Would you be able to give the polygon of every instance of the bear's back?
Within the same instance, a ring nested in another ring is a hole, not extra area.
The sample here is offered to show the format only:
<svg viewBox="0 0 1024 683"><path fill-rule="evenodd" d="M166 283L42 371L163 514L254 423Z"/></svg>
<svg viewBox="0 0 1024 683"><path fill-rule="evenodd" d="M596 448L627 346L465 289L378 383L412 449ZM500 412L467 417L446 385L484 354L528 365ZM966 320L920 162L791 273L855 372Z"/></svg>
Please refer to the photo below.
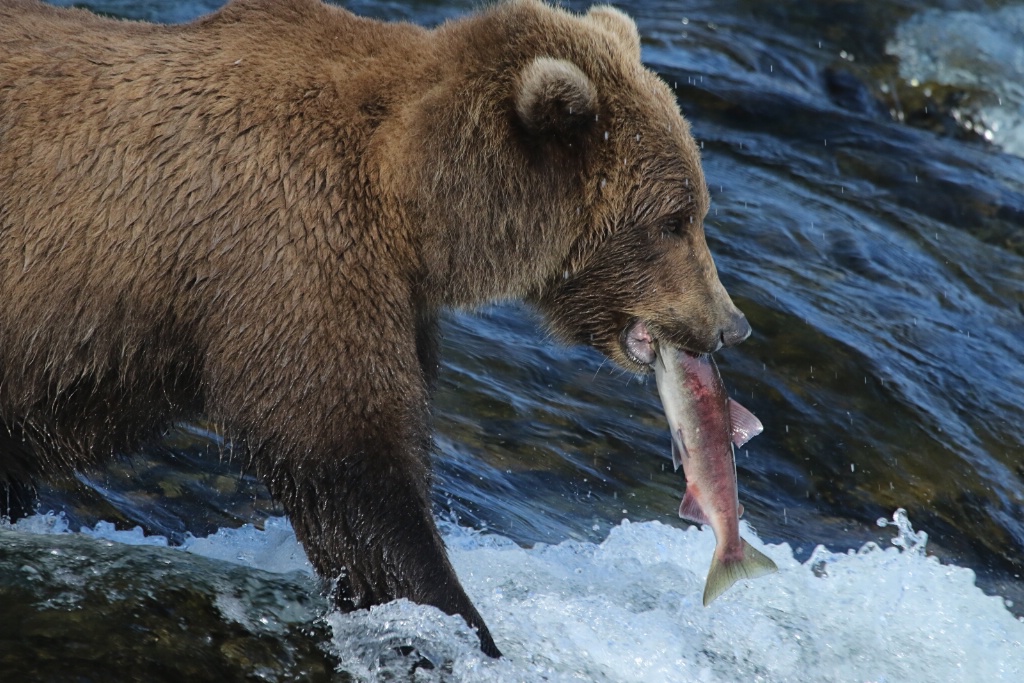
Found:
<svg viewBox="0 0 1024 683"><path fill-rule="evenodd" d="M26 0L0 1L0 301L0 375L39 399L65 378L110 373L121 352L161 344L185 355L240 319L273 318L298 290L315 297L339 252L357 253L366 265L374 255L357 247L366 203L374 201L364 147L372 129L373 99L360 90L381 88L381 77L365 63L388 58L387 49L412 50L429 33L410 25L385 25L312 0L243 0L190 24L170 26L115 20Z"/></svg>

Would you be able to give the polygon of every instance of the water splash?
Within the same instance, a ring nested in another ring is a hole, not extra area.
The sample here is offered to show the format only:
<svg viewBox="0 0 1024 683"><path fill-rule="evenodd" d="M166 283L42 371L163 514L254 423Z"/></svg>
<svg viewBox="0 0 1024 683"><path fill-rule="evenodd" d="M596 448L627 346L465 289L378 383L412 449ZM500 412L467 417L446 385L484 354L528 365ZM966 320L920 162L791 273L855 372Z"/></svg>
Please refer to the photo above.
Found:
<svg viewBox="0 0 1024 683"><path fill-rule="evenodd" d="M801 564L787 544L765 546L744 521L742 535L779 564L779 574L738 585L708 609L700 605L700 590L716 541L711 530L681 529L656 522L620 522L602 543L568 542L524 548L503 537L441 522L452 562L471 597L487 620L506 656L497 662L480 654L475 636L461 618L445 615L435 608L399 601L346 615L330 613L325 619L332 635L324 646L336 655L344 672L356 680L390 680L499 682L527 680L637 682L657 681L878 681L933 682L950 680L1018 683L1024 670L1024 621L1012 617L1000 598L986 596L976 587L972 570L942 564L925 554L927 534L914 530L903 508L883 523L897 528L890 549L871 543L856 551L837 553L820 546ZM222 531L187 546L189 551L253 567L252 581L261 581L257 567L279 572L303 571L303 564L281 561L303 554L286 520L276 519L265 532L251 527ZM36 516L4 528L3 533L68 534L61 516ZM160 544L164 541L102 525L84 532L97 541ZM263 612L223 600L217 603L226 621ZM304 599L297 594L275 598L275 605Z"/></svg>
<svg viewBox="0 0 1024 683"><path fill-rule="evenodd" d="M977 106L973 113L981 123L974 130L1013 155L1024 156L1024 86L1024 6L1014 5L994 11L977 12L930 9L916 15L900 26L886 51L900 59L900 75L911 84L929 82L980 90L990 95L990 101Z"/></svg>
<svg viewBox="0 0 1024 683"><path fill-rule="evenodd" d="M925 531L915 532L905 509L900 508L895 511L892 519L880 518L876 521L879 527L896 526L898 534L890 541L893 545L908 553L919 556L924 557L929 534Z"/></svg>

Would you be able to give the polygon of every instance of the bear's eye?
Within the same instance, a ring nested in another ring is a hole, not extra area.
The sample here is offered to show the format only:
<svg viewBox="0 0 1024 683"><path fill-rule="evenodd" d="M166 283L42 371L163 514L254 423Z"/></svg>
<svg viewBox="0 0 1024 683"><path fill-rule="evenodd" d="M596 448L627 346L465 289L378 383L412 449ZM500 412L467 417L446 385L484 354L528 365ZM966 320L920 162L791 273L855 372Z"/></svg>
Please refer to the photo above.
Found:
<svg viewBox="0 0 1024 683"><path fill-rule="evenodd" d="M665 220L661 225L661 232L663 237L669 237L682 238L685 234L685 224L683 218L678 216L674 216Z"/></svg>

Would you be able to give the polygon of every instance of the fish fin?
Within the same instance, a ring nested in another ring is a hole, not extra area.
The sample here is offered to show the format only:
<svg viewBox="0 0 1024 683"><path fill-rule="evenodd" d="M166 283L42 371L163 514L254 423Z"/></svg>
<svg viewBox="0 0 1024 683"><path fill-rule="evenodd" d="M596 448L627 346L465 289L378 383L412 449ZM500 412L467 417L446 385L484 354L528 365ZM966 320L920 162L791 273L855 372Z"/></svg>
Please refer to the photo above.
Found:
<svg viewBox="0 0 1024 683"><path fill-rule="evenodd" d="M754 437L763 432L764 427L760 420L748 410L736 401L730 398L729 400L732 434L732 441L737 448L741 447Z"/></svg>
<svg viewBox="0 0 1024 683"><path fill-rule="evenodd" d="M692 487L688 485L679 508L679 516L683 519L698 524L705 525L710 524L710 521L693 492Z"/></svg>
<svg viewBox="0 0 1024 683"><path fill-rule="evenodd" d="M679 446L676 439L672 438L672 459L675 472L681 467L683 460L682 456L685 454L685 446ZM680 448L682 449L682 453L680 452Z"/></svg>
<svg viewBox="0 0 1024 683"><path fill-rule="evenodd" d="M745 510L744 506L740 503L738 503L737 514L738 512L738 518L742 518L744 514Z"/></svg>
<svg viewBox="0 0 1024 683"><path fill-rule="evenodd" d="M708 605L740 579L753 579L778 571L777 565L769 558L742 539L743 559L736 561L722 561L716 552L707 576L703 600L704 607Z"/></svg>

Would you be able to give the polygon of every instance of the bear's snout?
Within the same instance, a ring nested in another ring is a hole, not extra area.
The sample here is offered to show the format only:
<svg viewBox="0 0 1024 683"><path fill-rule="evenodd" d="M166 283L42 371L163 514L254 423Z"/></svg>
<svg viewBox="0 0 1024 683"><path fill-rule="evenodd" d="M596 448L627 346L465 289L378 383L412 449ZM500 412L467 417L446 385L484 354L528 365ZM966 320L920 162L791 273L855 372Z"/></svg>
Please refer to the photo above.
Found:
<svg viewBox="0 0 1024 683"><path fill-rule="evenodd" d="M740 343L745 340L750 336L752 329L744 314L737 310L730 315L729 321L720 329L719 338L722 346L726 347L733 346Z"/></svg>

